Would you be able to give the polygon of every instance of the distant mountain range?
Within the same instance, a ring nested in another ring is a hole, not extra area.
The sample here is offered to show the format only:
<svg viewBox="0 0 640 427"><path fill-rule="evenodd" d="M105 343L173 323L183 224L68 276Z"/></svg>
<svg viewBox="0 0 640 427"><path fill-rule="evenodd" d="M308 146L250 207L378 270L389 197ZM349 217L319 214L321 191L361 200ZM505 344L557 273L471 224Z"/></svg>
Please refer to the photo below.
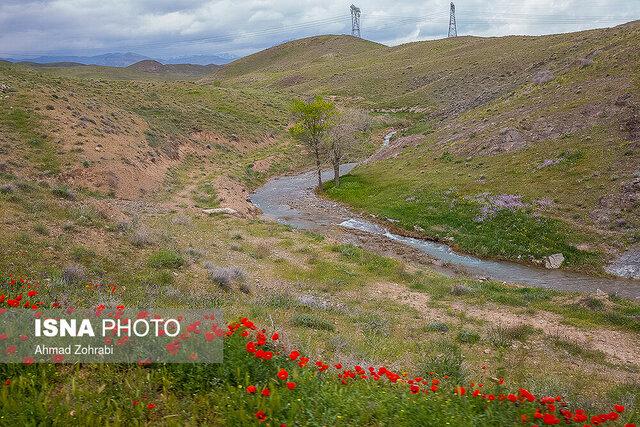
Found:
<svg viewBox="0 0 640 427"><path fill-rule="evenodd" d="M26 62L42 64L59 63L72 63L88 65L94 65L118 67L126 67L132 64L145 60L156 60L164 64L184 64L207 65L214 64L218 65L225 64L237 59L237 57L229 54L196 55L166 58L152 58L134 53L129 52L125 53L110 53L93 56L50 55L42 56L31 58L24 57L12 58L0 58L0 60L4 60L12 62Z"/></svg>

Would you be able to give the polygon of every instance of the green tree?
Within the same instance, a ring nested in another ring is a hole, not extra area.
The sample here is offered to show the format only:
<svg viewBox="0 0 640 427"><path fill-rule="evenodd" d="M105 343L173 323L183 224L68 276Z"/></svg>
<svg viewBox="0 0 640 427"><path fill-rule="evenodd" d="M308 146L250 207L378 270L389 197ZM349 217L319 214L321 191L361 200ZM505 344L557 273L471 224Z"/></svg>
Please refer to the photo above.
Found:
<svg viewBox="0 0 640 427"><path fill-rule="evenodd" d="M333 119L336 113L335 105L318 96L309 102L299 100L293 101L292 110L296 121L289 131L292 136L304 144L315 157L316 166L318 178L318 186L322 187L322 182L321 167L324 155L325 138L333 125Z"/></svg>

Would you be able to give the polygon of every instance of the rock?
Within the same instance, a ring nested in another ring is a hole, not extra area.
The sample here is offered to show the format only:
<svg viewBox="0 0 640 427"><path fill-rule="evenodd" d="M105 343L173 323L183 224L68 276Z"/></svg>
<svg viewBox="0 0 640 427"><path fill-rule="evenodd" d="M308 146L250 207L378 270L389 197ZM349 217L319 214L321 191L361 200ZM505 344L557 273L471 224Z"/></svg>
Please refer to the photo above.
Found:
<svg viewBox="0 0 640 427"><path fill-rule="evenodd" d="M604 269L611 274L625 278L636 279L640 279L640 247L635 247L622 254L612 263Z"/></svg>
<svg viewBox="0 0 640 427"><path fill-rule="evenodd" d="M545 258L544 261L545 268L550 269L557 269L561 266L565 259L562 253L556 253Z"/></svg>
<svg viewBox="0 0 640 427"><path fill-rule="evenodd" d="M211 215L219 214L234 215L238 215L237 211L231 208L225 208L227 207L223 208L203 209L203 213Z"/></svg>

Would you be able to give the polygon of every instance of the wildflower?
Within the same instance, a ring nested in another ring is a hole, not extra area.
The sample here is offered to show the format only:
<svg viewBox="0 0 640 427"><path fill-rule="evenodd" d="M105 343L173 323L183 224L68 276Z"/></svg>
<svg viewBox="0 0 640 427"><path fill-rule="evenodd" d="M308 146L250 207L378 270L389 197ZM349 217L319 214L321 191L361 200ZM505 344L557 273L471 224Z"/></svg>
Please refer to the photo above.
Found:
<svg viewBox="0 0 640 427"><path fill-rule="evenodd" d="M439 388L437 384L436 386L435 384L431 386L430 389L432 392L436 392Z"/></svg>
<svg viewBox="0 0 640 427"><path fill-rule="evenodd" d="M4 383L5 386L9 386L11 385L11 381L10 379L6 379Z"/></svg>
<svg viewBox="0 0 640 427"><path fill-rule="evenodd" d="M420 390L420 387L418 385L414 384L413 383L410 387L410 390L411 394L418 394Z"/></svg>
<svg viewBox="0 0 640 427"><path fill-rule="evenodd" d="M268 388L264 388L261 392L261 395L267 397L271 395L269 394L271 394L269 389Z"/></svg>
<svg viewBox="0 0 640 427"><path fill-rule="evenodd" d="M33 364L35 361L33 357L27 356L23 358L22 362L23 364L28 366Z"/></svg>
<svg viewBox="0 0 640 427"><path fill-rule="evenodd" d="M255 415L258 420L258 421L262 422L266 421L267 417L264 411L260 410L258 410Z"/></svg>
<svg viewBox="0 0 640 427"><path fill-rule="evenodd" d="M560 419L558 418L554 415L549 413L545 413L542 419L544 424L551 425L555 425L560 423Z"/></svg>
<svg viewBox="0 0 640 427"><path fill-rule="evenodd" d="M282 368L282 370L281 368L277 374L278 378L283 381L287 379L289 375L287 371L286 370Z"/></svg>
<svg viewBox="0 0 640 427"><path fill-rule="evenodd" d="M507 396L507 400L512 401L510 402L515 402L517 401L517 397L513 394L508 394Z"/></svg>
<svg viewBox="0 0 640 427"><path fill-rule="evenodd" d="M152 409L156 408L156 405L153 403L148 403L146 406L146 407L148 410L152 410Z"/></svg>
<svg viewBox="0 0 640 427"><path fill-rule="evenodd" d="M460 396L462 396L466 394L466 390L465 387L461 386L457 386L454 392Z"/></svg>
<svg viewBox="0 0 640 427"><path fill-rule="evenodd" d="M615 411L619 412L617 413L622 413L625 409L625 407L623 405L619 404L615 404L614 407Z"/></svg>
<svg viewBox="0 0 640 427"><path fill-rule="evenodd" d="M294 390L296 388L297 384L294 382L287 382L286 385L289 390Z"/></svg>
<svg viewBox="0 0 640 427"><path fill-rule="evenodd" d="M135 406L139 405L140 401L138 400L133 400L132 403L133 406Z"/></svg>
<svg viewBox="0 0 640 427"><path fill-rule="evenodd" d="M289 359L293 361L297 359L300 355L300 352L296 350L292 350L289 355Z"/></svg>
<svg viewBox="0 0 640 427"><path fill-rule="evenodd" d="M271 338L273 341L277 341L279 338L279 334L278 332L274 332Z"/></svg>
<svg viewBox="0 0 640 427"><path fill-rule="evenodd" d="M262 346L266 344L266 337L264 333L263 332L259 332L256 336L256 344L260 346Z"/></svg>
<svg viewBox="0 0 640 427"><path fill-rule="evenodd" d="M343 365L340 363L336 363L334 366L335 368L339 370L342 369Z"/></svg>
<svg viewBox="0 0 640 427"><path fill-rule="evenodd" d="M35 296L39 293L38 292L34 290L29 290L27 294L30 298Z"/></svg>
<svg viewBox="0 0 640 427"><path fill-rule="evenodd" d="M248 385L246 389L247 393L252 394L256 393L257 389L258 388L254 385Z"/></svg>

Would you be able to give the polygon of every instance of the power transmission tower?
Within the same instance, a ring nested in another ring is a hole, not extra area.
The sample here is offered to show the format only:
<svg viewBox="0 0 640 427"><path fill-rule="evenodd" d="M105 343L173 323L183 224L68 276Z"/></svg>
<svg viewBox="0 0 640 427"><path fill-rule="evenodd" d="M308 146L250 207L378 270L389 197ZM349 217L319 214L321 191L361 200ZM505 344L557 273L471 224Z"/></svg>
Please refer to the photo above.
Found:
<svg viewBox="0 0 640 427"><path fill-rule="evenodd" d="M352 27L352 36L358 37L359 38L361 37L360 24L360 18L361 12L360 8L359 8L352 4L350 8L351 13Z"/></svg>
<svg viewBox="0 0 640 427"><path fill-rule="evenodd" d="M450 19L449 24L448 37L457 37L456 17L455 16L455 6L453 2L451 2L450 5Z"/></svg>

